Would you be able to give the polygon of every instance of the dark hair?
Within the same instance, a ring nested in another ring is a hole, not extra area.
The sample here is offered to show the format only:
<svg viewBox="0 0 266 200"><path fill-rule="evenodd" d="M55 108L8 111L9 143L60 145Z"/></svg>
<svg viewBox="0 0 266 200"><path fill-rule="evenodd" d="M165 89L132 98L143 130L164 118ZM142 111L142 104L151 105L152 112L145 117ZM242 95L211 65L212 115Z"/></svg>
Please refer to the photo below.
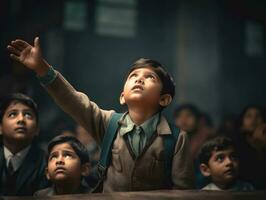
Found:
<svg viewBox="0 0 266 200"><path fill-rule="evenodd" d="M128 75L133 71L140 68L149 68L153 70L157 75L160 79L162 83L163 88L162 89L161 94L170 94L172 98L175 96L175 84L172 77L170 76L166 70L165 70L163 65L157 61L150 59L140 58L132 65L128 73Z"/></svg>
<svg viewBox="0 0 266 200"><path fill-rule="evenodd" d="M32 98L21 93L13 93L6 96L1 99L0 112L0 121L2 122L3 117L6 110L12 102L16 102L21 103L31 108L33 111L36 117L36 122L38 123L39 120L38 111L37 105Z"/></svg>
<svg viewBox="0 0 266 200"><path fill-rule="evenodd" d="M223 136L218 136L211 139L208 139L202 146L199 152L198 159L200 164L201 163L208 165L209 160L211 157L213 151L220 151L225 150L231 147L234 147L234 143L233 142L230 138Z"/></svg>
<svg viewBox="0 0 266 200"><path fill-rule="evenodd" d="M174 118L178 117L178 115L179 115L181 111L186 110L188 110L195 116L196 120L199 120L201 115L201 113L197 107L191 104L182 104L184 105L177 106L174 112Z"/></svg>
<svg viewBox="0 0 266 200"><path fill-rule="evenodd" d="M67 135L60 135L55 137L49 142L48 147L48 157L51 152L54 146L60 144L64 143L68 143L73 149L80 159L81 163L82 164L83 164L90 161L89 158L89 154L86 148L76 137Z"/></svg>

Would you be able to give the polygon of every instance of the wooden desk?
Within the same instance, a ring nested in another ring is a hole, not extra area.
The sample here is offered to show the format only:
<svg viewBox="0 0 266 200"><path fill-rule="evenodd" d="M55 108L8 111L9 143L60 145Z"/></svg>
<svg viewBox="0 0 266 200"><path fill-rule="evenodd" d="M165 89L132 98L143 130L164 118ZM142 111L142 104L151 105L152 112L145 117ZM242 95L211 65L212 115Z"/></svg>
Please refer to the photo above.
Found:
<svg viewBox="0 0 266 200"><path fill-rule="evenodd" d="M50 197L0 197L0 200L38 200L44 199L65 200L134 200L168 200L172 199L179 200L266 200L266 191L244 192L225 192L205 191L201 191L193 190L189 191L171 190L162 190L158 191L138 192L120 192L101 194L90 194L68 195L61 195Z"/></svg>

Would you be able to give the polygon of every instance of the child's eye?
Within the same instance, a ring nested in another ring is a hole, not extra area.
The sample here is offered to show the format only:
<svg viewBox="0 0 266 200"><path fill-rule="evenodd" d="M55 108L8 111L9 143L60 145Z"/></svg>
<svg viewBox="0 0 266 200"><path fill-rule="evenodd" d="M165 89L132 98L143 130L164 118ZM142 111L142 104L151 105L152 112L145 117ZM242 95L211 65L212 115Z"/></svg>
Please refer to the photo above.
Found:
<svg viewBox="0 0 266 200"><path fill-rule="evenodd" d="M237 161L238 160L238 156L236 154L232 154L231 156L230 154L230 159L234 161Z"/></svg>
<svg viewBox="0 0 266 200"><path fill-rule="evenodd" d="M65 158L73 158L73 156L69 154L70 155L65 155Z"/></svg>
<svg viewBox="0 0 266 200"><path fill-rule="evenodd" d="M135 73L134 73L130 75L129 78L134 78L138 75Z"/></svg>
<svg viewBox="0 0 266 200"><path fill-rule="evenodd" d="M64 156L66 159L70 159L74 158L74 155L70 153L65 153Z"/></svg>
<svg viewBox="0 0 266 200"><path fill-rule="evenodd" d="M16 112L12 112L8 114L8 117L12 117L11 118L16 116L17 113Z"/></svg>
<svg viewBox="0 0 266 200"><path fill-rule="evenodd" d="M54 160L58 157L55 155L51 155L49 158L50 162L52 160Z"/></svg>
<svg viewBox="0 0 266 200"><path fill-rule="evenodd" d="M155 80L155 77L152 75L148 75L147 78L150 79Z"/></svg>
<svg viewBox="0 0 266 200"><path fill-rule="evenodd" d="M32 113L28 112L24 114L24 116L30 119L34 118L33 117Z"/></svg>
<svg viewBox="0 0 266 200"><path fill-rule="evenodd" d="M216 161L221 162L224 160L224 156L223 155L219 155L216 157Z"/></svg>

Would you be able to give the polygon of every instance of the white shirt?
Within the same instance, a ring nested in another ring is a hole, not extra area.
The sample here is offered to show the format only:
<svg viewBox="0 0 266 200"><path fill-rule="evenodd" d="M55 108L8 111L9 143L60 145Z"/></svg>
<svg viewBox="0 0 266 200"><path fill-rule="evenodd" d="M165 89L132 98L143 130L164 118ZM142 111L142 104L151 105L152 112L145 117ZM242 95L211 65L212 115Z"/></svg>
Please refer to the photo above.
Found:
<svg viewBox="0 0 266 200"><path fill-rule="evenodd" d="M20 167L28 152L30 148L30 146L27 147L15 154L15 155L11 152L4 146L4 156L6 161L6 165L8 168L8 165L12 158L12 163L14 171L17 171L19 167Z"/></svg>
<svg viewBox="0 0 266 200"><path fill-rule="evenodd" d="M226 190L223 191L250 191L254 190L254 188L250 183L241 181L236 181L235 184L232 185L231 188L229 188ZM220 191L224 190L218 187L218 186L213 183L211 183L209 184L203 188L201 189L204 190L208 190Z"/></svg>

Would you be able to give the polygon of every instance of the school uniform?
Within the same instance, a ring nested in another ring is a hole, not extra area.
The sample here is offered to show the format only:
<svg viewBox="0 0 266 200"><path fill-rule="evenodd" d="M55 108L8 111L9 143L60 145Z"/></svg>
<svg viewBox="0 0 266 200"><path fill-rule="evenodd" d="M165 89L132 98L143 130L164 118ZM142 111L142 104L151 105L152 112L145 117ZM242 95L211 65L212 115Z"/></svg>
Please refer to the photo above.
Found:
<svg viewBox="0 0 266 200"><path fill-rule="evenodd" d="M17 157L12 160L12 169L9 169L11 157L11 153L3 146L2 139L2 135L0 138L0 176L1 180L0 185L0 194L6 196L28 196L33 194L37 190L48 186L48 183L45 177L45 173L46 161L43 150L39 149L34 141L32 144L18 153Z"/></svg>
<svg viewBox="0 0 266 200"><path fill-rule="evenodd" d="M237 181L229 188L225 190L224 190L220 188L215 184L214 183L210 183L204 187L203 186L202 190L206 190L221 191L253 191L254 189L254 188L250 183L241 181L237 180L239 181Z"/></svg>
<svg viewBox="0 0 266 200"><path fill-rule="evenodd" d="M40 190L36 191L34 194L34 196L41 197L46 197L51 196L58 195L54 186L53 186ZM73 194L83 194L90 193L92 189L87 186L82 185L75 193L70 193Z"/></svg>
<svg viewBox="0 0 266 200"><path fill-rule="evenodd" d="M137 156L130 137L127 133L136 131L135 127L128 122L129 116L126 112L118 122L119 126L116 137L113 143L112 148L111 163L107 171L103 186L103 192L124 191L138 191L143 190L170 189L165 185L164 156L163 136L172 134L168 123L165 117L159 113L150 132L146 130L145 137L145 141L141 150ZM63 110L71 116L75 121L83 126L88 132L92 133L94 138L98 144L101 144L109 122L114 111L112 110L102 110L83 93L76 91L64 78L58 71L55 79L44 86L48 93ZM170 188L183 189L189 189L194 187L194 174L193 165L189 154L188 143L188 138L186 132L181 132L176 143L172 163L172 180L173 186ZM134 127L127 132L122 129L130 127ZM143 143L143 139L139 140Z"/></svg>

